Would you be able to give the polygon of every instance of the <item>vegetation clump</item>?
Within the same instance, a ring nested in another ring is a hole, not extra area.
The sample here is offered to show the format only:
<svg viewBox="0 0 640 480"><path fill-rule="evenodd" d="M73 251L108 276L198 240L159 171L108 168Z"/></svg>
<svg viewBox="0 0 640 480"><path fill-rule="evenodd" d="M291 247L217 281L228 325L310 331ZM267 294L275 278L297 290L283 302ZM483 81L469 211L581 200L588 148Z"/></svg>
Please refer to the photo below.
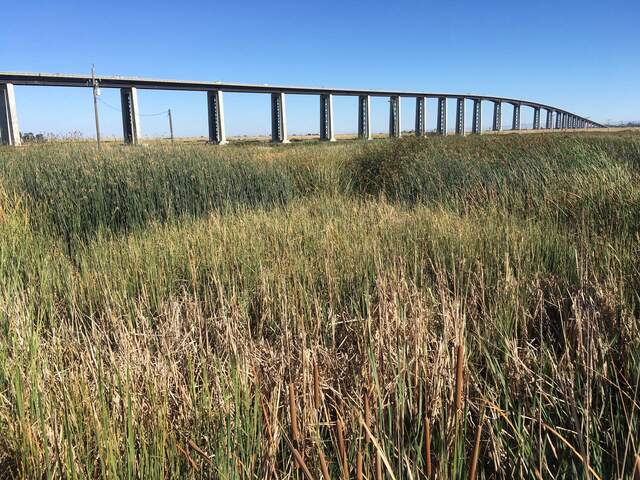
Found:
<svg viewBox="0 0 640 480"><path fill-rule="evenodd" d="M632 475L639 454L640 316L640 137L633 132L411 139L325 144L267 145L106 147L53 142L17 149L0 148L0 474L10 478L504 478L624 478Z"/></svg>

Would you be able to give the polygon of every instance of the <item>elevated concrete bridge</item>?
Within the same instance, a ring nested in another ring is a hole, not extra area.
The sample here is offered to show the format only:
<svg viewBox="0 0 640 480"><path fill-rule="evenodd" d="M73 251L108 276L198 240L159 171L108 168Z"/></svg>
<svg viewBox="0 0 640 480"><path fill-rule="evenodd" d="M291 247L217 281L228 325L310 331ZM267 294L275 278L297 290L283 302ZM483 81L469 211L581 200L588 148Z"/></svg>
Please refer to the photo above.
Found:
<svg viewBox="0 0 640 480"><path fill-rule="evenodd" d="M363 139L371 139L370 110L370 97L389 97L389 137L401 137L400 98L405 97L415 98L415 136L424 135L426 130L426 99L431 98L437 99L437 117L436 132L441 135L447 135L447 99L456 99L456 112L455 133L461 135L465 134L465 104L467 100L474 102L471 133L482 134L482 107L484 101L493 104L492 131L502 131L502 104L511 104L513 108L511 130L518 131L521 127L521 111L523 107L533 109L533 129L572 129L599 128L603 126L586 118L558 107L526 100L482 95L408 91L338 89L273 85L262 85L149 79L130 77L97 77L77 75L34 73L0 73L0 143L11 145L19 145L21 141L17 118L14 86L19 85L94 88L120 88L124 143L137 144L141 139L137 89L200 91L207 92L209 142L220 145L227 143L225 132L223 92L261 93L271 95L272 143L288 143L285 101L285 95L319 95L320 139L327 141L335 141L333 114L333 96L357 96L358 108L358 136ZM542 123L543 111L547 114Z"/></svg>

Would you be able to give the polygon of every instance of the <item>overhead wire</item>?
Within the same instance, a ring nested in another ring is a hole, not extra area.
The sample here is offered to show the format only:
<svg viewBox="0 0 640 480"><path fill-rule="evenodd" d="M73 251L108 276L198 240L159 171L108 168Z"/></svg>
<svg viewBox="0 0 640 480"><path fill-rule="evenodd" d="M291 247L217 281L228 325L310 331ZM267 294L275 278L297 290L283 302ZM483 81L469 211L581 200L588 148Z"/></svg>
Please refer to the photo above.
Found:
<svg viewBox="0 0 640 480"><path fill-rule="evenodd" d="M165 110L160 112L154 113L139 113L140 116L146 116L144 117L154 116L167 115L169 110ZM98 97L99 102L108 107L116 111L121 111L121 108L119 107L114 106L103 100L102 98Z"/></svg>

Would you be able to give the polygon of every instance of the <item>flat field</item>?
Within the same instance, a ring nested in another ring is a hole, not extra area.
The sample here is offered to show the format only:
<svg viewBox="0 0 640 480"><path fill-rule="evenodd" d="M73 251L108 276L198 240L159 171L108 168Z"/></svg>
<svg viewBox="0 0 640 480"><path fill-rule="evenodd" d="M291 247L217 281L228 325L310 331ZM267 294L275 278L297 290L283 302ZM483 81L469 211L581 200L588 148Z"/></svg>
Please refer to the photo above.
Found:
<svg viewBox="0 0 640 480"><path fill-rule="evenodd" d="M0 478L51 478L272 478L629 478L640 449L640 135L636 132L588 132L362 142L232 145L221 147L183 144L130 147L62 143L0 149Z"/></svg>

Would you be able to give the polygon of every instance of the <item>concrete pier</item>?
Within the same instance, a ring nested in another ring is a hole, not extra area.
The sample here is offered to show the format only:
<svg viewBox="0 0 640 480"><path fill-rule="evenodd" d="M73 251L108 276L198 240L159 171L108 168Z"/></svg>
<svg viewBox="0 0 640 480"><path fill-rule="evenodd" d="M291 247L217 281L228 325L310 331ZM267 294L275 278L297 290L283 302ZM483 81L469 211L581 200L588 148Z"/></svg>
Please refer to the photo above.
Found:
<svg viewBox="0 0 640 480"><path fill-rule="evenodd" d="M334 132L333 115L333 94L320 94L320 139L326 141L332 142L336 140Z"/></svg>
<svg viewBox="0 0 640 480"><path fill-rule="evenodd" d="M502 102L498 101L494 101L493 121L492 130L495 131L502 131Z"/></svg>
<svg viewBox="0 0 640 480"><path fill-rule="evenodd" d="M549 109L547 109L546 112L546 123L545 128L551 130L549 129L553 129L553 110Z"/></svg>
<svg viewBox="0 0 640 480"><path fill-rule="evenodd" d="M540 129L540 116L541 112L539 107L535 107L537 108L534 108L533 129L536 130Z"/></svg>
<svg viewBox="0 0 640 480"><path fill-rule="evenodd" d="M555 114L556 114L555 129L561 129L562 127L562 116L561 112L556 111Z"/></svg>
<svg viewBox="0 0 640 480"><path fill-rule="evenodd" d="M415 136L423 136L425 132L426 125L425 120L426 116L425 103L425 97L416 97L415 125Z"/></svg>
<svg viewBox="0 0 640 480"><path fill-rule="evenodd" d="M219 90L207 92L208 115L209 137L209 142L218 145L223 145L227 143L225 131L224 120L223 93Z"/></svg>
<svg viewBox="0 0 640 480"><path fill-rule="evenodd" d="M18 123L15 99L14 86L10 83L0 84L0 143L12 146L19 146L21 142L20 132Z"/></svg>
<svg viewBox="0 0 640 480"><path fill-rule="evenodd" d="M123 128L123 136L125 144L136 145L140 143L140 127L139 112L137 94L137 89L134 87L120 88L121 98L121 108Z"/></svg>
<svg viewBox="0 0 640 480"><path fill-rule="evenodd" d="M456 118L456 135L465 135L465 98L462 97L457 99Z"/></svg>
<svg viewBox="0 0 640 480"><path fill-rule="evenodd" d="M389 137L399 138L401 135L400 107L400 96L391 96L389 99Z"/></svg>
<svg viewBox="0 0 640 480"><path fill-rule="evenodd" d="M512 130L520 130L521 126L521 108L520 104L512 104L513 106Z"/></svg>
<svg viewBox="0 0 640 480"><path fill-rule="evenodd" d="M289 143L287 132L285 100L285 94L281 92L279 93L271 93L271 108L272 130L272 143Z"/></svg>
<svg viewBox="0 0 640 480"><path fill-rule="evenodd" d="M370 117L370 95L360 95L358 98L358 136L360 139L371 140L372 138L371 134Z"/></svg>
<svg viewBox="0 0 640 480"><path fill-rule="evenodd" d="M437 125L437 133L440 135L447 135L447 97L439 97L438 100Z"/></svg>
<svg viewBox="0 0 640 480"><path fill-rule="evenodd" d="M473 99L473 107L472 130L472 134L482 134L482 101L479 99Z"/></svg>

